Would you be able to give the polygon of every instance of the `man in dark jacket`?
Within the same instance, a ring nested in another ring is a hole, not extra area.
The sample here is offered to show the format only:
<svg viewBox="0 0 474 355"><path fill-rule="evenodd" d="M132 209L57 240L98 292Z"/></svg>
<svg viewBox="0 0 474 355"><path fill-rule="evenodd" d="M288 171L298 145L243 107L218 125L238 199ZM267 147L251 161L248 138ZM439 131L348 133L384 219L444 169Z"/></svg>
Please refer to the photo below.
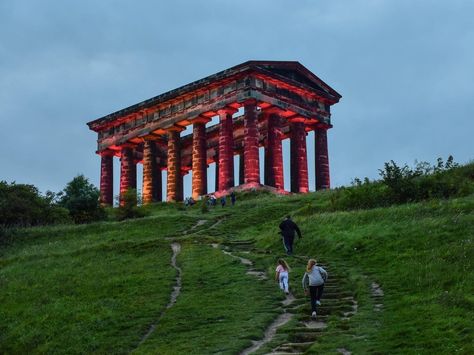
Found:
<svg viewBox="0 0 474 355"><path fill-rule="evenodd" d="M297 233L299 238L301 238L301 232L299 228L296 224L296 223L291 220L291 216L288 215L285 219L285 220L280 223L279 228L280 228L284 243L284 246L288 255L291 255L293 251L293 244L295 233L296 232Z"/></svg>

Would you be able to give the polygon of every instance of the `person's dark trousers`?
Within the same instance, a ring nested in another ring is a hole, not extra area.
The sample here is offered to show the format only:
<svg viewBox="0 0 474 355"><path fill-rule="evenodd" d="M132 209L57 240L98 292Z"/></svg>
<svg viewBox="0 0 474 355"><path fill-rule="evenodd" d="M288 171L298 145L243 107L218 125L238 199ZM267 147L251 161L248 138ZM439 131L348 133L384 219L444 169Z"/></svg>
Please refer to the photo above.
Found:
<svg viewBox="0 0 474 355"><path fill-rule="evenodd" d="M311 305L312 311L316 311L316 301L320 301L321 298L323 293L324 285L323 283L322 285L318 286L309 286L310 296L311 301Z"/></svg>
<svg viewBox="0 0 474 355"><path fill-rule="evenodd" d="M293 253L293 246L294 236L283 236L284 244L287 254L290 255Z"/></svg>

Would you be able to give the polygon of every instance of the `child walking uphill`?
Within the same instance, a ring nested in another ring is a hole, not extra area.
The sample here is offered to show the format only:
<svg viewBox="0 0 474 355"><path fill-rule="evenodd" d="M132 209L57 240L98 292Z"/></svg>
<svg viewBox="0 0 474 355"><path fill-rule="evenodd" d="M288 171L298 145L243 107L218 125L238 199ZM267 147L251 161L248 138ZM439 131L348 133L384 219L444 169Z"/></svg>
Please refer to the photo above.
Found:
<svg viewBox="0 0 474 355"><path fill-rule="evenodd" d="M278 262L276 269L275 280L279 282L280 287L288 296L289 292L289 273L290 269L288 265L284 259L279 259Z"/></svg>
<svg viewBox="0 0 474 355"><path fill-rule="evenodd" d="M315 318L317 314L316 311L316 306L321 304L320 301L324 288L324 284L328 277L326 270L321 267L316 265L316 259L310 259L307 264L306 272L304 274L302 282L305 294L308 294L308 286L309 290L311 304L312 314L312 318Z"/></svg>

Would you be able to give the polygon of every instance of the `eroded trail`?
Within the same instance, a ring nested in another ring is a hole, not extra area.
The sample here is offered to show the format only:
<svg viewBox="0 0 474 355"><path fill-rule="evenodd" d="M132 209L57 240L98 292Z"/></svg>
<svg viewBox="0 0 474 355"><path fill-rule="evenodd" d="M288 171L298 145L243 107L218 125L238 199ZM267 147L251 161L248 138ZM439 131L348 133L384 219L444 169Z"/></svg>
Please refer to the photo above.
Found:
<svg viewBox="0 0 474 355"><path fill-rule="evenodd" d="M252 341L252 345L240 353L241 355L254 354L303 354L326 332L328 318L332 315L337 315L341 322L346 322L357 313L358 307L357 301L352 293L341 288L341 278L327 265L323 266L333 275L326 283L322 305L318 307L318 315L316 319L311 319L308 299L304 297L295 297L291 292L281 304L282 313L276 317L272 323L266 328L263 338ZM258 253L258 250L252 249L250 242L235 244L232 249L228 247L222 248L217 244L211 244L215 248L220 248L224 254L239 260L243 264L248 267L247 273L261 279L269 279L264 271L257 270L250 259L240 256L245 253L251 257L252 253ZM338 348L335 352L342 352L346 354L352 353L344 348ZM281 332L288 335L282 338ZM298 257L302 260L308 257ZM240 255L235 254L240 251Z"/></svg>
<svg viewBox="0 0 474 355"><path fill-rule="evenodd" d="M137 348L144 342L145 342L154 331L157 325L161 319L164 315L166 311L174 305L180 293L182 284L182 272L181 268L177 264L177 257L181 250L181 246L178 242L171 243L171 248L173 252L171 259L171 264L173 268L177 271L177 275L175 285L173 286L173 290L170 296L170 300L167 305L165 309L159 316L157 320L152 324L147 332L140 341Z"/></svg>

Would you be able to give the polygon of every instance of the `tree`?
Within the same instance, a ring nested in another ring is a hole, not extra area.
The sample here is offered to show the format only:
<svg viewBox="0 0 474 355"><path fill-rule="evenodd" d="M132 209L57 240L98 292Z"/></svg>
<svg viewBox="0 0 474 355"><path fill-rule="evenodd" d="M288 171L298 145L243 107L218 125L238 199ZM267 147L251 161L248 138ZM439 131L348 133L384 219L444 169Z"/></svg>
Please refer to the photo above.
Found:
<svg viewBox="0 0 474 355"><path fill-rule="evenodd" d="M100 191L82 174L77 176L67 184L63 191L59 195L59 204L69 210L69 214L76 224L87 223L99 220L104 219L106 215L105 210L100 206L99 201Z"/></svg>

